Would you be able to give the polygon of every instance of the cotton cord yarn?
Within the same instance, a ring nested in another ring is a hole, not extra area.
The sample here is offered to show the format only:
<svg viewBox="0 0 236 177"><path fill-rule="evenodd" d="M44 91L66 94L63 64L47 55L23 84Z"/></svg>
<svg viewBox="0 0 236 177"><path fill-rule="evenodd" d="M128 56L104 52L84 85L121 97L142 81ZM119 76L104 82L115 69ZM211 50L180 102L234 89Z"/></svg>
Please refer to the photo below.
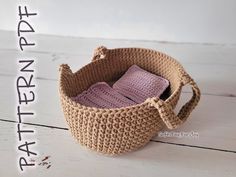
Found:
<svg viewBox="0 0 236 177"><path fill-rule="evenodd" d="M94 56L91 63L86 65L74 73L73 73L68 65L62 64L60 68L59 90L61 103L65 118L68 124L71 133L76 140L82 145L97 152L110 155L119 154L135 150L143 146L164 127L171 129L181 126L187 119L200 100L200 91L197 85L194 81L177 61L171 57L163 53L149 49L135 48L126 48L108 49L102 46L95 50ZM148 98L147 100L139 104L129 106L120 108L91 108L75 102L72 98L86 90L92 85L98 82L106 82L108 83L115 82L134 64L139 66L147 71L165 78L169 81L170 85L167 99L163 100L157 97ZM182 87L188 84L192 89L193 94L190 100L186 102L177 114L173 111L179 99Z"/></svg>

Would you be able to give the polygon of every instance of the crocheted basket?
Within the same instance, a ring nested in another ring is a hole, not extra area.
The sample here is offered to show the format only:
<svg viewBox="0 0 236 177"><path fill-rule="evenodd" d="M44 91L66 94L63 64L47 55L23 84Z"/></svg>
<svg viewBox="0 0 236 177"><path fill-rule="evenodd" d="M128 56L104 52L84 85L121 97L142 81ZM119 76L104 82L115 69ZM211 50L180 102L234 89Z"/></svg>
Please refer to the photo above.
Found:
<svg viewBox="0 0 236 177"><path fill-rule="evenodd" d="M60 98L64 114L70 130L75 139L82 145L90 149L106 154L118 154L134 150L148 143L153 136L164 127L171 129L177 128L186 121L192 111L198 103L200 99L200 91L193 79L189 76L178 62L169 56L160 52L148 49L134 48L128 48L108 49L104 47L98 47L95 51L92 62L81 68L77 72L73 73L68 65L64 64L60 65L60 77L59 86ZM168 91L168 96L165 100L156 97L150 98L139 104L126 107L108 109L91 107L87 107L72 100L71 98L77 95L90 87L93 83L102 82L113 83L121 77L133 63L150 72L165 78L170 81L170 87ZM191 86L193 93L192 97L180 110L178 114L173 113L180 96L182 87L187 84Z"/></svg>

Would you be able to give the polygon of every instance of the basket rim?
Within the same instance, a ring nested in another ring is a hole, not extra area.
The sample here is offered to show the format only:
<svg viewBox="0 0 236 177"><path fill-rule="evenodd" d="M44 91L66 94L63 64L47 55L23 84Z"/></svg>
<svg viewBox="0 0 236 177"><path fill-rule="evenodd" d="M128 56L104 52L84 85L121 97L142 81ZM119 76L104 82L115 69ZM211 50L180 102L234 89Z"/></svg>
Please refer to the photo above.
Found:
<svg viewBox="0 0 236 177"><path fill-rule="evenodd" d="M148 97L144 102L133 105L123 107L115 108L101 108L86 106L72 100L65 92L62 86L61 79L60 79L59 80L59 89L60 95L62 98L60 99L64 99L68 100L66 102L68 103L76 109L86 109L100 111L120 111L121 109L125 109L125 110L129 109L133 109L139 107L146 106L151 103L147 102ZM177 60L170 56L162 52L153 49L141 48L133 48L127 47L129 48L119 48L109 49L108 52L108 56L110 51L111 52L115 53L122 52L142 52L146 51L147 52L151 52L155 55L159 55L162 58L169 60L174 64L176 68L176 72L178 72L178 74L182 75L181 71L185 73L186 73L183 67ZM61 66L66 66L69 71L71 75L76 75L87 67L94 64L99 62L103 62L103 60L109 60L109 56L108 58L106 58L95 60L86 64L75 72L72 72L70 68L71 67L66 64L62 64ZM181 90L183 84L181 80L182 79L180 79L176 89L174 91L166 100L164 100L167 104L170 103L173 98L178 95ZM60 78L64 73L60 72Z"/></svg>

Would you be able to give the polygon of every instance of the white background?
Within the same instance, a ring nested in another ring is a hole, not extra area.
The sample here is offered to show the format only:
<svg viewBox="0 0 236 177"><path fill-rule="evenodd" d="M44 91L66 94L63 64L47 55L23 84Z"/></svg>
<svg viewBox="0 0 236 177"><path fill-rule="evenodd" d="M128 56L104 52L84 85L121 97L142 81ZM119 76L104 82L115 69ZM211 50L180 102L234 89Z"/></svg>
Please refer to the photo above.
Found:
<svg viewBox="0 0 236 177"><path fill-rule="evenodd" d="M33 20L38 33L45 34L49 34L66 36L87 37L126 39L138 39L162 41L177 42L205 43L224 44L236 44L236 1L232 0L177 0L179 1L171 0L98 0L33 0L0 0L0 30L15 30L18 21L17 12L17 5L29 4L29 9L36 10L39 14L37 18Z"/></svg>

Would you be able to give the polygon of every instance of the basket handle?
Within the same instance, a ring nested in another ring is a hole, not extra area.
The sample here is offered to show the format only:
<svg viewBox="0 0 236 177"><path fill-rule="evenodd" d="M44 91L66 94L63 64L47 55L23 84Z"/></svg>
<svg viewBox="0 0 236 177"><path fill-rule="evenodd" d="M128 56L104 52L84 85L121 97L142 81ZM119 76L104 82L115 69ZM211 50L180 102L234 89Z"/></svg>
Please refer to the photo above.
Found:
<svg viewBox="0 0 236 177"><path fill-rule="evenodd" d="M73 75L73 74L72 70L71 70L69 65L67 64L61 64L59 68L59 72L62 74L67 75Z"/></svg>
<svg viewBox="0 0 236 177"><path fill-rule="evenodd" d="M103 46L101 46L97 47L94 51L94 54L92 60L93 61L95 61L99 59L103 59L106 58L108 50L107 48Z"/></svg>
<svg viewBox="0 0 236 177"><path fill-rule="evenodd" d="M157 109L161 118L167 127L167 128L172 129L174 129L178 127L186 121L192 111L198 103L200 99L200 91L198 87L192 78L186 73L184 73L181 78L182 78L181 84L182 82L182 87L185 85L189 84L191 86L193 93L192 98L182 107L177 115L175 114L173 109L169 104L164 101L160 99L155 97L147 99L146 101L148 102Z"/></svg>

